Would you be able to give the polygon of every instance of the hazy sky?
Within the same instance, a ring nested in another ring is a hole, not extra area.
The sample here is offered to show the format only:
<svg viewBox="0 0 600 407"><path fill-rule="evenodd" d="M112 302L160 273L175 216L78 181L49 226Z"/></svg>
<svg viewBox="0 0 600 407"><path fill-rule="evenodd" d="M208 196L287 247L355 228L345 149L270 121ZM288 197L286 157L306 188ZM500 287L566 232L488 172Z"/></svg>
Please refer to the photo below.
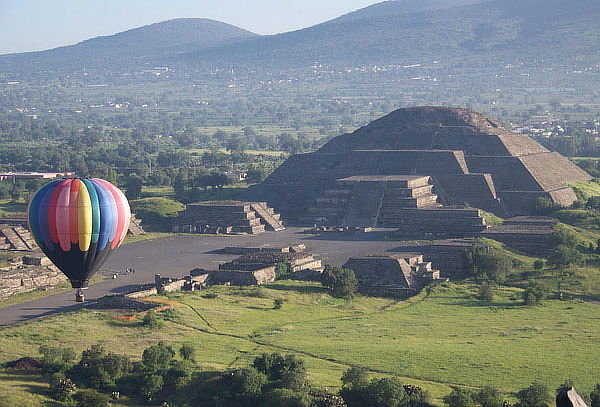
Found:
<svg viewBox="0 0 600 407"><path fill-rule="evenodd" d="M271 34L299 29L325 21L351 11L376 3L382 0L120 0L0 0L0 54L40 50L71 44L100 35L110 35L121 31L152 23L180 17L198 17L214 19L238 26L260 34Z"/></svg>

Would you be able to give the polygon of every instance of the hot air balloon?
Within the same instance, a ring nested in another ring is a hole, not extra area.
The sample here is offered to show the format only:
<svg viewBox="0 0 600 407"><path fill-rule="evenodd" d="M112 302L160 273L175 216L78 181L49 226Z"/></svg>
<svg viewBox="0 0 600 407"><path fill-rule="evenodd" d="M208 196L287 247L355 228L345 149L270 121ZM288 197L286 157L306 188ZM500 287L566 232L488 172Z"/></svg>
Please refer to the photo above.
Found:
<svg viewBox="0 0 600 407"><path fill-rule="evenodd" d="M39 189L30 201L28 208L28 218L29 228L39 247L48 257L68 278L72 286L76 291L76 302L84 302L83 290L87 288L90 280L110 255L123 241L128 230L131 215L128 202L122 191L107 181L96 178L74 178L53 181Z"/></svg>

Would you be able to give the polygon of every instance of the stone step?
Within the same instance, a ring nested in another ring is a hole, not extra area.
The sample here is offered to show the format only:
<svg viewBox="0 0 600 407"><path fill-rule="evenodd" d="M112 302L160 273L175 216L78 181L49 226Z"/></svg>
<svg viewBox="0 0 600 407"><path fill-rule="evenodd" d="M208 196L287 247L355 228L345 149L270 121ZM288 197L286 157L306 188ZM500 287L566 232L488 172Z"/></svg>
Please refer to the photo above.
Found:
<svg viewBox="0 0 600 407"><path fill-rule="evenodd" d="M271 213L267 209L266 203L252 203L251 207L265 224L268 229L275 231L280 231L285 229L283 223L277 218L273 217Z"/></svg>

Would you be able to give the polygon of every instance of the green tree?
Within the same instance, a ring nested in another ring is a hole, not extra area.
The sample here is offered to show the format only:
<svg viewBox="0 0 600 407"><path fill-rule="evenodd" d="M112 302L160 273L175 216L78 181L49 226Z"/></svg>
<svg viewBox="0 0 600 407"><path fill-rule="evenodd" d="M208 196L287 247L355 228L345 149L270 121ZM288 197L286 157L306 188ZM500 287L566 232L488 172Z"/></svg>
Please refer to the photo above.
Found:
<svg viewBox="0 0 600 407"><path fill-rule="evenodd" d="M480 286L478 295L478 299L482 301L491 301L493 298L493 289L492 285L488 282L483 282Z"/></svg>
<svg viewBox="0 0 600 407"><path fill-rule="evenodd" d="M538 383L534 383L527 388L520 390L517 394L518 403L517 404L518 407L548 407L552 399L551 395L548 389L544 384Z"/></svg>
<svg viewBox="0 0 600 407"><path fill-rule="evenodd" d="M334 264L326 264L321 277L322 284L329 289L333 296L343 298L350 298L354 296L358 290L358 283L353 270L345 269L338 265Z"/></svg>
<svg viewBox="0 0 600 407"><path fill-rule="evenodd" d="M195 348L190 344L183 344L179 350L179 352L181 356L184 360L193 361L195 360Z"/></svg>
<svg viewBox="0 0 600 407"><path fill-rule="evenodd" d="M263 407L311 407L311 397L305 392L300 392L288 389L280 388L271 391L265 395L264 400Z"/></svg>
<svg viewBox="0 0 600 407"><path fill-rule="evenodd" d="M487 386L482 388L474 394L474 398L478 404L482 407L501 407L505 404L501 393L497 389Z"/></svg>
<svg viewBox="0 0 600 407"><path fill-rule="evenodd" d="M368 399L367 390L369 383L368 372L365 368L359 367L353 367L344 372L341 378L343 385L340 394L349 407L361 407L367 405Z"/></svg>
<svg viewBox="0 0 600 407"><path fill-rule="evenodd" d="M111 399L106 395L98 392L94 390L88 389L90 390L81 390L74 396L77 401L77 407L111 407Z"/></svg>
<svg viewBox="0 0 600 407"><path fill-rule="evenodd" d="M150 329L157 329L161 327L162 323L157 316L156 313L151 310L144 315L142 322L142 325Z"/></svg>
<svg viewBox="0 0 600 407"><path fill-rule="evenodd" d="M142 192L142 188L143 182L142 178L133 173L127 177L125 186L126 190L126 195L128 199L133 200L140 198Z"/></svg>
<svg viewBox="0 0 600 407"><path fill-rule="evenodd" d="M469 390L457 387L453 387L452 392L443 398L444 403L449 407L476 407L476 402L473 393Z"/></svg>
<svg viewBox="0 0 600 407"><path fill-rule="evenodd" d="M225 384L229 391L237 397L240 397L256 399L261 395L263 388L268 383L267 376L261 372L252 367L239 369L225 375L224 380Z"/></svg>
<svg viewBox="0 0 600 407"><path fill-rule="evenodd" d="M290 276L290 267L288 263L285 259L283 259L278 262L276 266L275 273L277 279L280 280L288 279Z"/></svg>
<svg viewBox="0 0 600 407"><path fill-rule="evenodd" d="M600 384L596 384L595 388L594 388L590 394L590 407L600 407Z"/></svg>
<svg viewBox="0 0 600 407"><path fill-rule="evenodd" d="M42 345L39 349L40 354L42 355L40 359L42 370L42 372L47 373L63 372L70 368L73 362L76 358L76 352L71 348L64 348Z"/></svg>
<svg viewBox="0 0 600 407"><path fill-rule="evenodd" d="M390 378L385 378L375 379L370 382L367 388L368 398L369 402L368 405L374 407L402 407L408 404L408 396L401 382L397 378L394 377Z"/></svg>
<svg viewBox="0 0 600 407"><path fill-rule="evenodd" d="M528 286L523 293L523 299L525 304L529 306L536 305L540 303L544 299L545 295L545 290L543 286L536 282L530 281Z"/></svg>
<svg viewBox="0 0 600 407"><path fill-rule="evenodd" d="M553 247L561 246L565 246L573 248L577 246L578 242L578 238L576 233L570 230L563 225L559 224L554 227L554 231L551 236L551 243Z"/></svg>
<svg viewBox="0 0 600 407"><path fill-rule="evenodd" d="M148 348L143 351L142 358L143 365L150 371L154 372L160 369L168 367L171 361L175 355L175 353L171 346L167 345L163 342L159 342L159 343Z"/></svg>

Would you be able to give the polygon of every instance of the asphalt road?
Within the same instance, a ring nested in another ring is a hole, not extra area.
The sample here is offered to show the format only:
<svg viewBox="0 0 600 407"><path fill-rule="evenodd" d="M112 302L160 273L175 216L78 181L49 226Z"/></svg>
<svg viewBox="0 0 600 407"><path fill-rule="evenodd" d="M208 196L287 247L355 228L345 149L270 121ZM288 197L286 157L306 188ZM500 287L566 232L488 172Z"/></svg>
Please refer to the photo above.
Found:
<svg viewBox="0 0 600 407"><path fill-rule="evenodd" d="M212 236L184 235L129 244L117 250L102 268L104 274L118 273L117 279L108 279L92 286L85 293L88 302L106 295L128 291L133 286L154 282L155 273L168 277L181 277L188 274L191 269L201 267L207 269L216 269L220 263L230 260L238 256L214 253L226 246L241 246L252 247L275 244L290 245L301 243L305 244L308 252L315 254L326 263L344 264L349 257L371 254L381 254L398 246L398 242L385 240L385 232L381 231L347 236L343 235L319 236L301 233L305 228L289 228L280 232L267 232L258 235L238 236ZM83 305L74 302L74 290L5 308L0 310L0 326L8 325L60 312L75 310ZM125 268L134 268L136 273L125 273Z"/></svg>

